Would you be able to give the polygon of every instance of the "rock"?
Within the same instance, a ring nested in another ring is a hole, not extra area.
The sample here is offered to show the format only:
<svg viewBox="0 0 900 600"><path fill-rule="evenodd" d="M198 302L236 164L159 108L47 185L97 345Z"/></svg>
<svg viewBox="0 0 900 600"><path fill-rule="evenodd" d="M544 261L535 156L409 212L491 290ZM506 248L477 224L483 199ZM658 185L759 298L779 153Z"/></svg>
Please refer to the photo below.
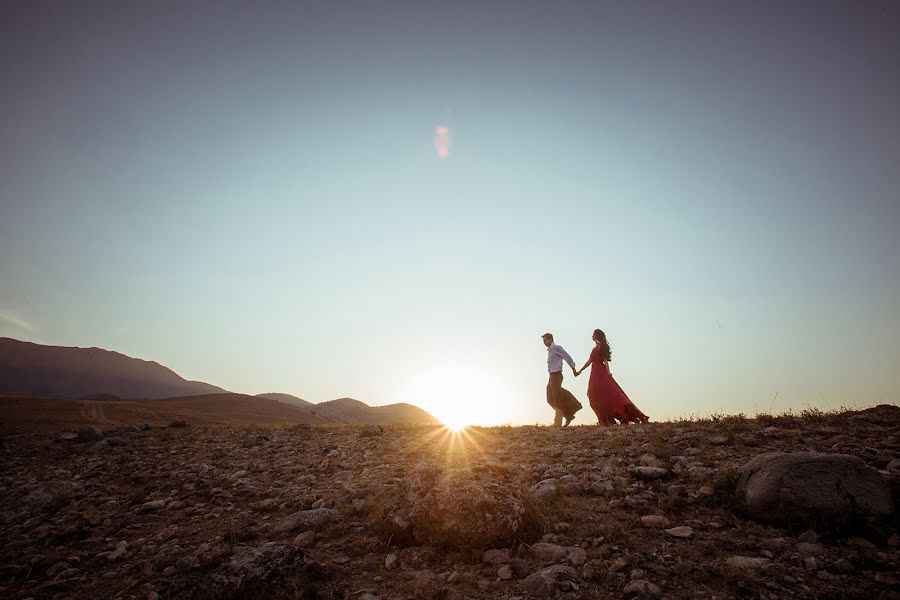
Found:
<svg viewBox="0 0 900 600"><path fill-rule="evenodd" d="M820 555L825 552L825 548L819 544L815 543L805 542L801 542L797 545L797 549L800 554L809 556L812 555Z"/></svg>
<svg viewBox="0 0 900 600"><path fill-rule="evenodd" d="M660 459L653 455L649 454L646 454L639 457L638 460L639 465L643 466L663 468L664 464Z"/></svg>
<svg viewBox="0 0 900 600"><path fill-rule="evenodd" d="M385 561L385 568L389 570L393 569L397 564L398 557L396 553L391 553L386 556Z"/></svg>
<svg viewBox="0 0 900 600"><path fill-rule="evenodd" d="M623 589L623 593L630 598L644 600L657 599L662 597L662 591L660 587L646 580L638 579L629 582Z"/></svg>
<svg viewBox="0 0 900 600"><path fill-rule="evenodd" d="M748 571L757 571L759 570L771 562L769 559L759 557L733 556L726 560L726 565L730 568L737 570Z"/></svg>
<svg viewBox="0 0 900 600"><path fill-rule="evenodd" d="M315 545L316 537L316 531L309 530L304 532L297 535L293 541L293 545L302 548L309 548Z"/></svg>
<svg viewBox="0 0 900 600"><path fill-rule="evenodd" d="M521 578L526 577L529 573L529 568L527 562L520 558L512 558L509 563L509 567L511 568L513 575L517 578Z"/></svg>
<svg viewBox="0 0 900 600"><path fill-rule="evenodd" d="M166 500L154 500L145 503L141 505L140 510L146 512L158 510L166 506Z"/></svg>
<svg viewBox="0 0 900 600"><path fill-rule="evenodd" d="M568 556L569 552L565 547L550 543L537 543L531 546L531 551L538 560L544 562L558 562L563 560Z"/></svg>
<svg viewBox="0 0 900 600"><path fill-rule="evenodd" d="M505 549L492 549L484 552L482 558L482 562L490 564L495 564L499 565L508 563L510 559L509 550L504 548Z"/></svg>
<svg viewBox="0 0 900 600"><path fill-rule="evenodd" d="M255 447L262 446L270 442L270 439L266 436L260 435L256 435L251 437L245 438L242 443L242 448L251 448Z"/></svg>
<svg viewBox="0 0 900 600"><path fill-rule="evenodd" d="M363 427L360 431L360 437L374 437L383 435L384 429L378 425L370 424Z"/></svg>
<svg viewBox="0 0 900 600"><path fill-rule="evenodd" d="M46 570L46 576L51 579L60 573L70 568L70 564L66 562L62 561L54 564Z"/></svg>
<svg viewBox="0 0 900 600"><path fill-rule="evenodd" d="M612 494L615 489L614 484L608 480L604 480L602 481L596 481L590 484L586 491L591 494L597 496L607 496Z"/></svg>
<svg viewBox="0 0 900 600"><path fill-rule="evenodd" d="M779 537L780 538L773 538L765 539L760 542L760 547L766 550L774 552L780 551L786 549L789 545L787 541L783 538Z"/></svg>
<svg viewBox="0 0 900 600"><path fill-rule="evenodd" d="M568 553L568 561L572 564L576 566L581 566L585 564L587 560L587 555L586 551L582 548L576 546L571 548Z"/></svg>
<svg viewBox="0 0 900 600"><path fill-rule="evenodd" d="M125 540L119 542L116 546L115 550L113 551L106 557L109 562L113 562L119 560L123 555L126 551L128 544Z"/></svg>
<svg viewBox="0 0 900 600"><path fill-rule="evenodd" d="M529 494L538 501L542 501L553 500L560 494L555 479L545 479L533 485L529 490Z"/></svg>
<svg viewBox="0 0 900 600"><path fill-rule="evenodd" d="M266 589L269 584L295 576L302 568L303 574L311 580L320 580L328 575L322 566L317 563L302 564L303 551L288 544L273 542L267 542L257 546L236 545L230 559L210 574L204 574L204 592L213 597L225 597L234 593L235 589Z"/></svg>
<svg viewBox="0 0 900 600"><path fill-rule="evenodd" d="M720 446L725 444L728 442L728 438L724 436L715 436L709 439L709 444Z"/></svg>
<svg viewBox="0 0 900 600"><path fill-rule="evenodd" d="M802 542L807 542L814 543L818 541L818 536L816 532L812 530L807 530L798 536L798 540Z"/></svg>
<svg viewBox="0 0 900 600"><path fill-rule="evenodd" d="M176 570L180 573L187 573L191 571L198 566L198 562L196 558L191 556L186 556L179 559L176 563Z"/></svg>
<svg viewBox="0 0 900 600"><path fill-rule="evenodd" d="M188 427L188 423L184 420L177 419L170 421L169 426L171 428L181 428Z"/></svg>
<svg viewBox="0 0 900 600"><path fill-rule="evenodd" d="M318 530L331 523L338 513L337 510L326 508L317 508L313 509L300 511L287 517L274 525L273 531L277 533L290 533L299 529L312 530Z"/></svg>
<svg viewBox="0 0 900 600"><path fill-rule="evenodd" d="M101 440L103 437L103 433L99 428L91 426L86 426L78 428L76 439L80 442L93 442Z"/></svg>
<svg viewBox="0 0 900 600"><path fill-rule="evenodd" d="M685 526L679 526L669 529L665 529L666 533L674 537L681 538L688 538L692 537L693 533L693 529L689 527Z"/></svg>
<svg viewBox="0 0 900 600"><path fill-rule="evenodd" d="M851 561L846 558L840 558L833 563L832 567L836 572L844 574L849 574L855 572L855 567Z"/></svg>
<svg viewBox="0 0 900 600"><path fill-rule="evenodd" d="M888 519L893 513L893 503L888 483L879 473L854 456L838 454L790 453L773 452L760 455L750 460L744 467L737 484L737 494L748 514L759 521L776 524L787 524L812 520L827 523L839 523L851 520L875 518Z"/></svg>
<svg viewBox="0 0 900 600"><path fill-rule="evenodd" d="M647 480L653 480L662 478L669 474L666 469L658 467L640 466L639 467L635 467L631 470L633 474L639 478Z"/></svg>
<svg viewBox="0 0 900 600"><path fill-rule="evenodd" d="M579 572L572 567L561 565L554 565L531 574L526 577L523 583L524 588L527 594L534 597L541 598L551 598L556 595L562 584L567 583L577 583L579 580Z"/></svg>
<svg viewBox="0 0 900 600"><path fill-rule="evenodd" d="M886 466L886 470L890 473L894 475L900 475L900 458L897 458L890 460Z"/></svg>
<svg viewBox="0 0 900 600"><path fill-rule="evenodd" d="M409 515L415 537L418 541L453 548L488 548L508 545L513 541L522 524L525 511L525 500L521 488L510 481L498 476L497 472L485 473L449 471L438 475L425 495L415 500Z"/></svg>
<svg viewBox="0 0 900 600"><path fill-rule="evenodd" d="M509 580L513 578L513 571L510 565L507 564L502 566L498 569L497 576L502 580Z"/></svg>
<svg viewBox="0 0 900 600"><path fill-rule="evenodd" d="M671 524L668 518L661 515L645 515L640 518L643 527L652 528L657 528L661 529L668 528Z"/></svg>

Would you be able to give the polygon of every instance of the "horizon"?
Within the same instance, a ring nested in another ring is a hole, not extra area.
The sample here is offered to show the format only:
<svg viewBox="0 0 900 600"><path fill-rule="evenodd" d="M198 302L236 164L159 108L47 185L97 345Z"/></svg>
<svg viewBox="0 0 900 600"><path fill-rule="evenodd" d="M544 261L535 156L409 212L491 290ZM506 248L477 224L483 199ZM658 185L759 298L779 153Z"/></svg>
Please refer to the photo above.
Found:
<svg viewBox="0 0 900 600"><path fill-rule="evenodd" d="M363 398L371 406L408 402L442 419L464 417L475 425L548 423L546 351L538 336L550 330L580 368L592 348L591 331L603 328L612 345L612 374L630 397L653 421L716 414L754 414L900 403L900 235L900 4L885 1L724 5L703 0L677 6L576 2L559 8L533 3L435 5L407 3L347 7L306 3L208 7L205 3L22 5L0 7L0 70L7 84L0 112L0 336L50 345L102 348L164 365L183 377L240 393L288 393L303 399ZM574 424L594 422L586 394L588 372L575 379L566 366L564 384L584 405Z"/></svg>

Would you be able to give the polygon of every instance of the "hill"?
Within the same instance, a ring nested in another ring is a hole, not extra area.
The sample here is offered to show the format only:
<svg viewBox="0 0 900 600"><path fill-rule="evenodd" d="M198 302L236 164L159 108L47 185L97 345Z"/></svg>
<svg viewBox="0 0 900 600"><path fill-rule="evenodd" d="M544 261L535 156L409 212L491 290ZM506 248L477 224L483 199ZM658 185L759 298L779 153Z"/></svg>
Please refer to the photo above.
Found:
<svg viewBox="0 0 900 600"><path fill-rule="evenodd" d="M186 380L170 369L155 362L133 358L116 352L97 348L84 348L41 345L8 338L0 338L0 394L27 396L74 398L87 396L108 395L124 398L162 398L226 392L222 388L202 382Z"/></svg>
<svg viewBox="0 0 900 600"><path fill-rule="evenodd" d="M90 425L101 427L136 425L164 426L175 420L183 420L193 425L245 425L268 424L325 424L333 421L302 408L291 406L269 399L230 393L136 401L112 400L78 400L13 396L0 396L0 423L5 428L56 431Z"/></svg>
<svg viewBox="0 0 900 600"><path fill-rule="evenodd" d="M370 406L358 400L350 398L342 398L315 404L315 410L322 415L343 423L385 425L394 423L411 424L435 424L441 422L429 413L419 408L409 404L401 403L379 406Z"/></svg>
<svg viewBox="0 0 900 600"><path fill-rule="evenodd" d="M258 397L271 399L280 402L300 407L310 407L315 406L314 403L307 401L293 395L285 393L276 393L264 393L255 395Z"/></svg>
<svg viewBox="0 0 900 600"><path fill-rule="evenodd" d="M895 517L852 528L811 509L792 524L773 524L764 516L751 517L740 502L740 477L759 459L778 451L854 464L841 486L817 486L815 495L793 499L825 508L824 499L848 503L900 486L900 407L884 406L860 412L724 418L601 428L596 426L472 428L457 435L435 426L355 427L186 427L140 431L118 428L61 436L32 431L0 435L0 464L4 465L0 504L5 541L0 547L0 590L9 598L52 598L63 590L68 598L197 598L318 598L564 598L568 599L895 598L900 590L900 544ZM833 479L831 471L812 469L802 477ZM862 490L850 482L863 474L870 485ZM175 399L142 403L151 407L185 402ZM776 478L774 490L795 483ZM188 399L196 408L213 398Z"/></svg>

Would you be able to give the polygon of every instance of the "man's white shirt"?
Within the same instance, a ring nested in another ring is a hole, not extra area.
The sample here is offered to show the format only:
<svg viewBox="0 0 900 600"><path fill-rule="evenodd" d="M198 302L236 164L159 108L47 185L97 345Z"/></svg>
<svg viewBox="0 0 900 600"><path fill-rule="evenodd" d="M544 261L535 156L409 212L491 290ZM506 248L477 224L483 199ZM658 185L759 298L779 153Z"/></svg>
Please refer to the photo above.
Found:
<svg viewBox="0 0 900 600"><path fill-rule="evenodd" d="M560 346L554 343L552 343L547 349L548 353L548 357L547 361L549 374L550 373L562 371L562 366L563 360L570 365L572 369L576 369L574 361L570 355Z"/></svg>

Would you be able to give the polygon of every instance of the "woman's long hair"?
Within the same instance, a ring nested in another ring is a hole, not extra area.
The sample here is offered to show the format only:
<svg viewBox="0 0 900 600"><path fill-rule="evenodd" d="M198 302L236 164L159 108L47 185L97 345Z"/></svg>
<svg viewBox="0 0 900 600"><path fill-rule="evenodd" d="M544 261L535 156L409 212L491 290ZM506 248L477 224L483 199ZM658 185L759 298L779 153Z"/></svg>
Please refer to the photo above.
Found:
<svg viewBox="0 0 900 600"><path fill-rule="evenodd" d="M605 333L600 329L595 329L593 333L593 338L600 343L599 348L599 353L601 360L611 361L611 348L607 340Z"/></svg>

